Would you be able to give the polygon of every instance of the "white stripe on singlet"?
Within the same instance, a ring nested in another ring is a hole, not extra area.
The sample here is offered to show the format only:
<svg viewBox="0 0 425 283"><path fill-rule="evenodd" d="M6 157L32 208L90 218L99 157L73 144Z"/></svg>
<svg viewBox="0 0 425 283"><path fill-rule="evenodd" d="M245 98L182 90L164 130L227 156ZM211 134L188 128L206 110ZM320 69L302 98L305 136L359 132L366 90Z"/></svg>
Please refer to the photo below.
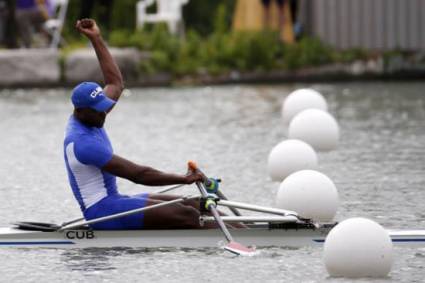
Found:
<svg viewBox="0 0 425 283"><path fill-rule="evenodd" d="M78 161L75 155L74 148L74 143L69 143L66 148L66 154L69 168L74 176L77 184L78 190L81 196L84 205L86 209L93 205L102 199L107 196L107 190L104 183L104 179L101 170L94 166L84 164Z"/></svg>

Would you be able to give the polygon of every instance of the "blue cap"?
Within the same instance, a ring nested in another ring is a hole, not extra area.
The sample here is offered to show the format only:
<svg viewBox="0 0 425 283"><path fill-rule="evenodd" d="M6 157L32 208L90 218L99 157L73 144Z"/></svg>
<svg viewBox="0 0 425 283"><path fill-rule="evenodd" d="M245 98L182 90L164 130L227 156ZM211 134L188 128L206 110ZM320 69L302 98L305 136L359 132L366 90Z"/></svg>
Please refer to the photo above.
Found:
<svg viewBox="0 0 425 283"><path fill-rule="evenodd" d="M73 91L71 99L73 104L76 108L91 108L99 112L103 112L109 110L115 103L115 101L107 97L103 91L102 87L98 84L93 82L83 82L76 86Z"/></svg>

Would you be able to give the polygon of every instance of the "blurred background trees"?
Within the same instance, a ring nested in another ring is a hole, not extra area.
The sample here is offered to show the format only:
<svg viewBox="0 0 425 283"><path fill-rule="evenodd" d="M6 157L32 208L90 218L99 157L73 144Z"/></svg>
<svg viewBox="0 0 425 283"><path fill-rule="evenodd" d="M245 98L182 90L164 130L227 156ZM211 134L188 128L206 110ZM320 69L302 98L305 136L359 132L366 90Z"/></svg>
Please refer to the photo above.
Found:
<svg viewBox="0 0 425 283"><path fill-rule="evenodd" d="M355 60L364 54L357 51L336 51L315 38L301 37L299 41L293 44L285 44L280 40L277 32L271 31L240 31L236 32L231 30L232 22L236 0L205 0L199 1L193 0L184 6L183 13L186 33L184 39L170 34L165 24L148 24L142 29L136 29L136 8L137 0L115 0L113 4L111 16L108 23L102 22L101 14L105 8L99 5L95 5L91 17L95 18L103 29L104 34L111 46L122 47L134 47L149 54L149 59L144 61L140 67L141 73L152 74L166 72L175 76L194 75L213 75L228 74L233 71L244 72L266 72L271 70L294 69L309 66L315 66L328 63ZM75 48L85 46L86 42L74 29L74 25L79 16L81 0L70 1L66 25L64 31L65 36L69 44L63 51L67 52ZM157 8L152 6L152 12ZM109 30L104 29L109 26Z"/></svg>
<svg viewBox="0 0 425 283"><path fill-rule="evenodd" d="M214 26L214 16L221 5L225 7L225 21L228 28L230 28L235 4L236 0L205 0L199 1L193 0L183 7L183 13L186 29L195 31L201 35L205 36L213 32ZM117 0L113 2L110 26L112 30L120 29L118 30L135 31L136 15L135 8L138 1L136 0ZM65 32L68 36L77 36L73 27L79 16L80 12L81 0L71 0L69 4L67 20ZM94 8L92 17L96 19L100 19L99 15L103 13L102 9L106 8L100 5L95 5ZM100 25L105 26L105 22L100 22ZM156 5L153 5L150 9L154 10Z"/></svg>

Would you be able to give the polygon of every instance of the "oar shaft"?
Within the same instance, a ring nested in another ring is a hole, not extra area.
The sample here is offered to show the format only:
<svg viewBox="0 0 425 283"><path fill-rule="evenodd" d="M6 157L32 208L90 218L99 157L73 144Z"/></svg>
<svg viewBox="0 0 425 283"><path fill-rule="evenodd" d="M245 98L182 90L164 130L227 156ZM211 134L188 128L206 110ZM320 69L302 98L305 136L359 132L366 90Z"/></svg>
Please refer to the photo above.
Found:
<svg viewBox="0 0 425 283"><path fill-rule="evenodd" d="M62 222L61 227L63 227L70 224L85 220L85 218L83 217L82 217L66 222L63 223Z"/></svg>
<svg viewBox="0 0 425 283"><path fill-rule="evenodd" d="M63 226L58 230L61 231L71 229L79 227L86 225L98 223L130 215L141 212L147 211L152 209L170 205L183 202L184 201L191 199L198 198L197 196L185 196L180 198L152 205L124 212L111 215L98 218L90 220L75 224L65 225L67 226Z"/></svg>
<svg viewBox="0 0 425 283"><path fill-rule="evenodd" d="M213 204L208 205L208 209L212 214L228 242L233 242L233 238L229 232L227 228L221 218L216 208ZM207 192L200 182L196 182L196 184L201 194L204 198L207 198L208 197L208 193Z"/></svg>
<svg viewBox="0 0 425 283"><path fill-rule="evenodd" d="M181 184L167 188L161 189L157 191L153 192L156 193L163 193L171 191L186 185L187 184Z"/></svg>
<svg viewBox="0 0 425 283"><path fill-rule="evenodd" d="M210 206L210 211L218 224L225 237L229 243L233 241L233 238L225 225L225 224L221 218L215 206L211 205Z"/></svg>

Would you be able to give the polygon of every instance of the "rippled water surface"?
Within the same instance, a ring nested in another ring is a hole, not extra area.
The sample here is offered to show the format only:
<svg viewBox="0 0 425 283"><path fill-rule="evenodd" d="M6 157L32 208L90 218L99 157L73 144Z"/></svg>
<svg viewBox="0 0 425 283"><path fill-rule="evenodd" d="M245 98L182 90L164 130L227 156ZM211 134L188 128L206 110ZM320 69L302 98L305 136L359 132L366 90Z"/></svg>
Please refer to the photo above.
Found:
<svg viewBox="0 0 425 283"><path fill-rule="evenodd" d="M273 205L278 185L268 180L265 161L271 148L286 136L280 116L281 101L293 89L312 85L276 85L271 86L240 86L180 88L134 89L129 90L109 116L106 125L116 153L140 163L150 165L168 171L184 173L187 159L197 160L209 174L223 178L222 190L232 199L263 205ZM425 168L425 112L423 95L425 83L350 83L329 85L325 84L313 85L324 94L341 128L341 143L337 151L319 154L320 169L334 181L340 193L341 204L337 216L337 220L355 216L363 216L376 220L386 227L397 228L425 228L424 200ZM267 248L254 258L234 257L216 249L196 250L164 249L87 249L83 250L39 249L1 249L0 282L81 282L118 282L180 281L193 282L205 281L242 282L351 282L351 280L329 278L323 265L321 248L303 248L299 249ZM32 90L0 90L0 144L2 151L0 162L0 227L16 220L29 220L58 223L81 216L80 212L69 188L62 158L62 142L65 124L72 110L68 89ZM396 247L393 270L388 278L380 279L372 282L424 282L425 249L402 248ZM121 180L118 185L123 193L132 194L149 189ZM180 192L188 192L194 189L186 188Z"/></svg>

